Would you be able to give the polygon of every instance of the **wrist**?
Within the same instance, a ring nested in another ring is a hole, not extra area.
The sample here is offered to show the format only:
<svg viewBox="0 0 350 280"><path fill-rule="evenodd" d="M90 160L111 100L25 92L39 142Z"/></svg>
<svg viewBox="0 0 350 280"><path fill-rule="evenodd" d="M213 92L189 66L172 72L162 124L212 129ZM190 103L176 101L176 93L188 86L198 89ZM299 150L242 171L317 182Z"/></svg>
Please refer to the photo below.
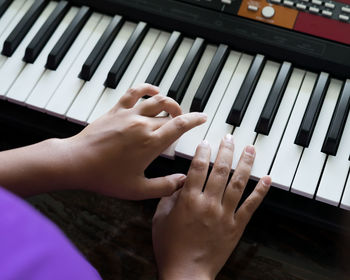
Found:
<svg viewBox="0 0 350 280"><path fill-rule="evenodd" d="M0 153L0 162L2 163L0 167L0 184L4 187L22 196L26 196L46 192L68 188L68 184L63 184L69 176L67 170L69 171L69 163L67 159L70 154L66 152L67 148L63 140L57 139L49 139L36 144L20 148L7 151Z"/></svg>
<svg viewBox="0 0 350 280"><path fill-rule="evenodd" d="M24 158L32 156L31 162L29 159L25 167L28 170L26 178L29 178L28 183L33 186L28 188L33 190L37 193L64 190L75 188L72 181L72 175L74 172L72 169L72 163L70 149L65 139L51 138L29 147L25 147L26 151L23 151Z"/></svg>

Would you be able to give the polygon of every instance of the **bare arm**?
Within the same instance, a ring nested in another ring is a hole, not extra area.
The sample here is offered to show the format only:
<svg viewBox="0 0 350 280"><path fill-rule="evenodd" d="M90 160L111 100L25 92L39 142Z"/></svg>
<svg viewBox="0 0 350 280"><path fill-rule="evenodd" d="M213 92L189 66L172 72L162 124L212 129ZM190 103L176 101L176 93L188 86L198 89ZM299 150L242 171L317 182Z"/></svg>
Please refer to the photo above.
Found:
<svg viewBox="0 0 350 280"><path fill-rule="evenodd" d="M146 83L136 88L130 89L110 111L100 118L86 127L82 132L70 138L62 139L51 139L29 146L0 153L0 185L20 195L25 196L43 192L66 189L80 189L93 191L108 195L126 199L141 199L158 197L171 194L183 185L186 176L182 174L175 174L159 178L147 179L144 175L145 168L173 142L188 130L206 121L205 115L198 113L182 114L180 106L173 99L158 95L159 89ZM155 117L162 111L167 111L170 117ZM145 95L151 95L152 97L142 102L136 102Z"/></svg>

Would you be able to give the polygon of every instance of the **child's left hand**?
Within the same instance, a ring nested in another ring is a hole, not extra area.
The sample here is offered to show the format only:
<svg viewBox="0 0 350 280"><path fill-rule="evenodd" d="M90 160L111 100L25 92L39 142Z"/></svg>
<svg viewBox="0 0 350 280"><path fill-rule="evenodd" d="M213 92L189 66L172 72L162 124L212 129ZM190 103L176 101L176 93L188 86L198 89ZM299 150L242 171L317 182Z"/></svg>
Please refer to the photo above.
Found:
<svg viewBox="0 0 350 280"><path fill-rule="evenodd" d="M81 188L120 198L136 200L166 196L170 195L182 186L185 178L184 174L175 174L160 178L146 179L143 172L149 164L186 131L205 122L206 116L200 113L182 114L180 106L171 98L158 95L159 88L146 84L130 89L109 112L88 126L80 133L73 137L63 140L69 156L67 179L72 187ZM162 111L168 112L171 117L155 117ZM146 95L151 95L152 97L140 103L136 104L138 100Z"/></svg>

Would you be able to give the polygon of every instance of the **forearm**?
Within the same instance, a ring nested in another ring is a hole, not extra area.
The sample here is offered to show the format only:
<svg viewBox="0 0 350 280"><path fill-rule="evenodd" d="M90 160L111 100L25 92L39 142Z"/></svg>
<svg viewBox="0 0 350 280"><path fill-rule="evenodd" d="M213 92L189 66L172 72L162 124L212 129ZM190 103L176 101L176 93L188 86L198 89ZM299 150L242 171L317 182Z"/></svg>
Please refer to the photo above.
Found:
<svg viewBox="0 0 350 280"><path fill-rule="evenodd" d="M69 169L68 167L70 161L69 156L69 152L65 151L66 147L61 139L50 139L33 145L2 152L0 154L0 185L17 194L23 196L27 196L45 192L53 191L63 189L73 188L72 187L67 179L71 175L67 174Z"/></svg>

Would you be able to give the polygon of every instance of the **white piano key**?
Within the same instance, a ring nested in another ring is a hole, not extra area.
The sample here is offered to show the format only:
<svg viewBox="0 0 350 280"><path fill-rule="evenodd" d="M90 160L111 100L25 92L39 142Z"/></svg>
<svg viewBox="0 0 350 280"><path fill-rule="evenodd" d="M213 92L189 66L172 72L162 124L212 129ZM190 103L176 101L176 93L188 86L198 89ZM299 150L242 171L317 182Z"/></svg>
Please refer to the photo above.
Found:
<svg viewBox="0 0 350 280"><path fill-rule="evenodd" d="M7 28L10 26L8 26L16 17L16 16L20 11L26 1L20 0L16 0L11 3L11 4L7 9L0 19L0 37L6 29L10 29L12 32L13 28ZM2 44L0 45L1 47L2 45Z"/></svg>
<svg viewBox="0 0 350 280"><path fill-rule="evenodd" d="M121 29L106 54L101 63L92 77L90 81L86 82L83 87L74 101L67 114L67 118L71 120L76 122L85 124L90 114L104 90L104 82L107 76L108 72L134 30L136 25L136 24L130 22L126 22Z"/></svg>
<svg viewBox="0 0 350 280"><path fill-rule="evenodd" d="M212 45L208 45L205 49L203 54L195 71L186 91L182 101L181 101L180 105L183 113L185 114L189 112L192 101L195 94L208 68L217 48ZM168 158L175 158L175 149L179 141L178 139L164 151L162 155Z"/></svg>
<svg viewBox="0 0 350 280"><path fill-rule="evenodd" d="M291 188L292 192L311 198L314 196L317 186L318 181L321 176L324 163L327 155L321 152L322 147L333 112L342 86L342 82L338 80L332 80L329 87L317 121L315 129L308 148L305 147L294 179Z"/></svg>
<svg viewBox="0 0 350 280"><path fill-rule="evenodd" d="M230 82L226 90L223 98L211 123L205 138L209 143L211 147L211 162L214 162L222 139L225 135L229 133L231 134L234 128L234 127L226 122L227 117L243 82L251 64L253 57L249 55L243 54L240 59Z"/></svg>
<svg viewBox="0 0 350 280"><path fill-rule="evenodd" d="M87 58L102 35L104 31L110 22L112 18L108 16L103 16L101 20L94 31L82 50L79 55L59 86L55 91L49 102L45 108L46 112L53 115L63 118L65 117L66 113L78 94L85 82L85 81L79 78L78 76L81 70L83 64Z"/></svg>
<svg viewBox="0 0 350 280"><path fill-rule="evenodd" d="M235 128L233 133L233 137L235 144L235 156L232 164L232 168L235 169L238 163L240 156L244 149L244 147L250 144L253 144L257 134L254 130L259 118L265 103L273 84L278 72L280 65L277 63L271 61L267 61L262 72L260 76L252 97L249 103L247 110L243 119L240 126Z"/></svg>
<svg viewBox="0 0 350 280"><path fill-rule="evenodd" d="M342 208L348 210L350 210L350 176L348 175L347 181L344 192L340 206ZM348 168L350 168L350 162L349 160Z"/></svg>
<svg viewBox="0 0 350 280"><path fill-rule="evenodd" d="M101 97L97 103L90 116L88 119L88 123L90 123L109 111L119 100L122 95L126 92L131 85L141 68L143 64L147 57L160 33L160 31L152 28L148 32L145 37L134 56L125 72L116 89L108 88L105 89Z"/></svg>
<svg viewBox="0 0 350 280"><path fill-rule="evenodd" d="M27 63L18 77L8 92L6 96L8 100L16 103L23 104L26 100L35 86L46 69L45 68L45 64L49 53L62 35L78 11L78 8L72 7L68 12L56 29L36 60L33 64Z"/></svg>
<svg viewBox="0 0 350 280"><path fill-rule="evenodd" d="M19 0L15 0L11 5L8 10L3 16L0 21L0 26L3 26L4 29L1 31L0 42L0 48L2 49L4 43L7 38L25 14L29 9L34 2L34 0L29 0L25 1ZM8 58L7 56L1 55L0 56L0 68ZM1 96L1 91L0 93L0 98Z"/></svg>
<svg viewBox="0 0 350 280"><path fill-rule="evenodd" d="M319 186L317 191L316 198L317 200L328 203L332 205L339 205L341 198L342 193L345 185L349 169L349 162L348 158L350 153L350 114L349 114L339 146L336 156L328 155L326 163Z"/></svg>
<svg viewBox="0 0 350 280"><path fill-rule="evenodd" d="M77 57L101 19L101 14L94 13L90 18L85 25L72 45L62 61L58 68L54 71L47 69L45 71L38 82L35 87L26 101L26 105L31 108L42 110L44 109L56 88L57 88L67 72L71 67Z"/></svg>
<svg viewBox="0 0 350 280"><path fill-rule="evenodd" d="M161 32L158 38L147 57L135 79L133 82L132 87L135 87L140 84L145 82L148 76L156 62L161 53L165 46L170 36L170 33L166 32Z"/></svg>
<svg viewBox="0 0 350 280"><path fill-rule="evenodd" d="M55 7L56 7L57 3L51 1L44 10L28 33L23 40L19 46L16 51L11 57L7 58L0 70L0 96L4 97L25 66L27 64L21 60L24 55L25 49L36 34L49 16Z"/></svg>
<svg viewBox="0 0 350 280"><path fill-rule="evenodd" d="M274 187L275 186L289 191L303 148L304 147L294 144L295 137L299 128L305 110L309 100L317 77L315 73L307 72L300 90L285 132L272 167L271 173L270 173Z"/></svg>
<svg viewBox="0 0 350 280"><path fill-rule="evenodd" d="M186 133L180 138L175 150L176 154L183 157L191 158L194 156L196 148L203 140L214 117L216 111L228 86L230 81L239 61L241 54L232 50L223 68L212 92L205 108L203 112L207 114L207 122L191 130Z"/></svg>
<svg viewBox="0 0 350 280"><path fill-rule="evenodd" d="M256 156L253 167L252 166L251 177L254 179L260 179L269 172L272 163L276 153L284 131L286 126L293 107L293 105L296 99L304 77L305 71L298 69L294 69L290 78L280 105L278 110L273 124L270 131L269 135L258 134L254 144L256 151Z"/></svg>

